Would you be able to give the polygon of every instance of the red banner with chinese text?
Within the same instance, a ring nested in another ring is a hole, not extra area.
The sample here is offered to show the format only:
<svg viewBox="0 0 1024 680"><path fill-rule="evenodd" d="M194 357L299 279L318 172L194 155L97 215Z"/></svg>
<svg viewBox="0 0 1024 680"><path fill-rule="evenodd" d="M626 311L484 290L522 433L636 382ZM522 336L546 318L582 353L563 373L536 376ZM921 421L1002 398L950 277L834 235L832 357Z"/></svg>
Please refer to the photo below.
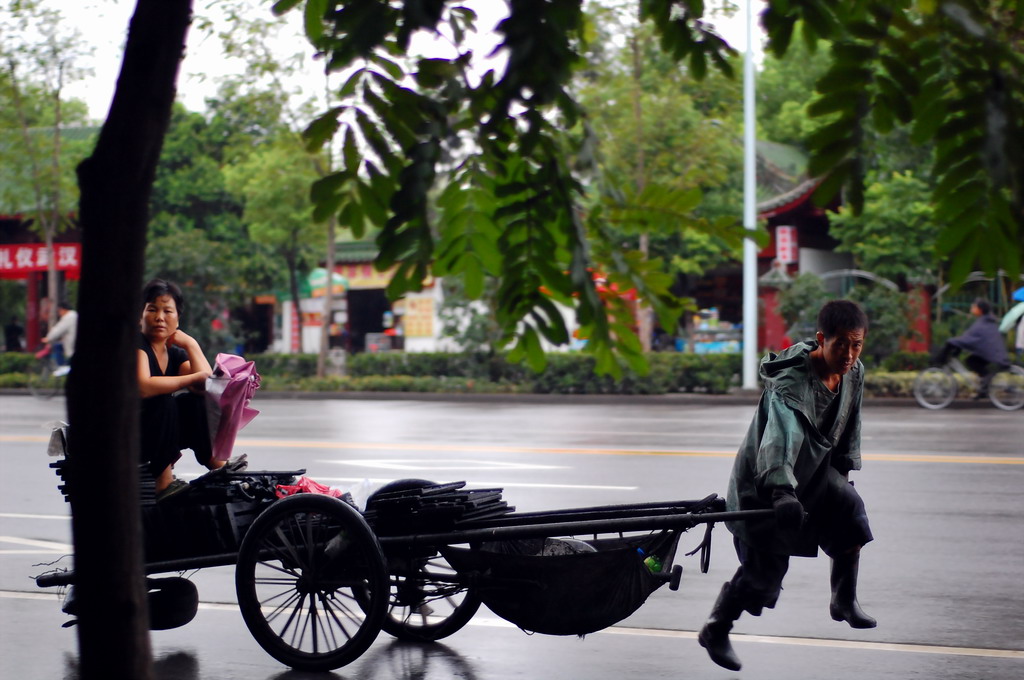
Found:
<svg viewBox="0 0 1024 680"><path fill-rule="evenodd" d="M0 245L0 278L13 279L25 278L29 273L47 271L50 259L50 252L45 244L10 244ZM64 271L69 278L76 279L80 276L81 260L81 243L55 243L52 248L57 271Z"/></svg>

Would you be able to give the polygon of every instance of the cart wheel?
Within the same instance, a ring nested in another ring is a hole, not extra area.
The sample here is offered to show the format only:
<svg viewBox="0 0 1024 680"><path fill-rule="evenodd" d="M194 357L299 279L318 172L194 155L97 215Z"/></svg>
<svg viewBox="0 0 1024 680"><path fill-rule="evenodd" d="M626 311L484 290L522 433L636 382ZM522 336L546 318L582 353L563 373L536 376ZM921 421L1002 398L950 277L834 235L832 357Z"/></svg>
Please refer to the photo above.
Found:
<svg viewBox="0 0 1024 680"><path fill-rule="evenodd" d="M1024 369L1015 365L1000 371L991 379L988 390L990 399L995 406L1003 410L1016 410L1024 407Z"/></svg>
<svg viewBox="0 0 1024 680"><path fill-rule="evenodd" d="M479 608L481 601L475 589L458 583L458 573L432 548L412 548L398 547L387 554L391 585L389 611L382 624L383 630L402 641L433 642L448 637L464 627L472 618ZM368 507L376 494L415 489L435 485L431 481L420 479L401 479L386 484L369 498Z"/></svg>
<svg viewBox="0 0 1024 680"><path fill-rule="evenodd" d="M407 641L432 642L448 637L464 627L472 618L480 607L481 601L475 588L460 584L458 574L440 554L432 557L414 557L407 559L389 560L391 571L390 609L382 624L383 630L400 640Z"/></svg>
<svg viewBox="0 0 1024 680"><path fill-rule="evenodd" d="M236 589L241 615L257 643L278 661L302 671L324 671L336 669L358 658L378 636L387 606L388 578L382 552L376 537L358 511L344 502L326 495L301 494L276 501L256 518L243 539L236 569Z"/></svg>
<svg viewBox="0 0 1024 680"><path fill-rule="evenodd" d="M682 565L675 565L672 569L669 584L670 590L675 591L679 589L683 573L683 569Z"/></svg>
<svg viewBox="0 0 1024 680"><path fill-rule="evenodd" d="M953 401L957 392L957 384L955 378L949 371L935 367L930 367L920 372L916 378L913 387L913 393L919 405L927 409L934 410L945 408Z"/></svg>

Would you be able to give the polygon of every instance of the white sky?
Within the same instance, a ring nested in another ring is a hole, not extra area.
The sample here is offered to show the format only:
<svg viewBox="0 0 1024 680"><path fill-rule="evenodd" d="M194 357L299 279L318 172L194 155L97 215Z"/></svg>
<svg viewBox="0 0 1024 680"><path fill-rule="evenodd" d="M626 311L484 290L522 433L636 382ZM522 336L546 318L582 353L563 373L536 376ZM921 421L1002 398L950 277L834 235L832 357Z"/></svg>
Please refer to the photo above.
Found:
<svg viewBox="0 0 1024 680"><path fill-rule="evenodd" d="M88 104L90 118L100 122L107 113L120 67L121 53L129 22L136 0L55 0L47 5L60 11L68 25L77 29L92 52L90 57L82 59L78 65L90 69L91 75L66 87L67 96L84 100ZM189 35L186 52L178 79L178 97L189 110L202 111L205 107L205 100L215 95L220 77L242 72L242 65L224 57L219 40L193 29ZM732 19L721 23L718 30L735 48L743 50L745 46L745 10L747 1L755 2L755 13L760 11L763 0L733 0L741 9ZM478 25L481 31L489 31L500 20L506 5L498 0L464 0L463 4L476 10L479 16ZM286 57L299 52L309 52L308 44L301 38L281 45L280 52ZM195 0L195 14L214 17L217 10L217 0ZM309 87L315 91L322 88L322 75L310 61ZM300 35L300 11L294 10L289 16L295 35ZM265 17L270 17L270 4L268 0L259 7Z"/></svg>

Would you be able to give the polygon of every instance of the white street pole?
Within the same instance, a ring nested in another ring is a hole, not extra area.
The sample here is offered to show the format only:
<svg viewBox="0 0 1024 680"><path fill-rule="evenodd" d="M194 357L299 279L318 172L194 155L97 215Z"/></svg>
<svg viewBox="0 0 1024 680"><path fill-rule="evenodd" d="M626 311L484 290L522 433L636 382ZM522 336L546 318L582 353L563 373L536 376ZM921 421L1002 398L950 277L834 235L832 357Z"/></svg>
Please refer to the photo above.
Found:
<svg viewBox="0 0 1024 680"><path fill-rule="evenodd" d="M753 40L754 28L753 0L747 0L747 36L744 66L744 200L743 223L745 229L752 231L756 225L756 154L754 62ZM744 238L743 293L743 358L742 387L746 389L757 389L757 334L758 324L757 305L757 249L754 239Z"/></svg>

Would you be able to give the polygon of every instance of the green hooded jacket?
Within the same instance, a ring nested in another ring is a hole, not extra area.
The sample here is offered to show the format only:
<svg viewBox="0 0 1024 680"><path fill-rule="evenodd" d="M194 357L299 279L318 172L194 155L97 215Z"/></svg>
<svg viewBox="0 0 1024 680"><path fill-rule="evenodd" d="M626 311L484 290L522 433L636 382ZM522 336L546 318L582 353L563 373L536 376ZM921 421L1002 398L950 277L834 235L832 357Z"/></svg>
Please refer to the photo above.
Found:
<svg viewBox="0 0 1024 680"><path fill-rule="evenodd" d="M828 485L829 465L842 474L861 468L860 443L860 425L864 375L864 365L858 360L841 381L838 393L830 392L813 371L810 355L817 343L798 343L777 354L769 353L761 362L759 371L764 388L756 413L734 463L727 495L727 506L730 511L772 508L772 492L777 489L792 490L811 514ZM806 524L801 531L778 531L773 517L764 520L728 522L727 526L733 534L748 545L788 555L816 556L818 547L817 535Z"/></svg>

